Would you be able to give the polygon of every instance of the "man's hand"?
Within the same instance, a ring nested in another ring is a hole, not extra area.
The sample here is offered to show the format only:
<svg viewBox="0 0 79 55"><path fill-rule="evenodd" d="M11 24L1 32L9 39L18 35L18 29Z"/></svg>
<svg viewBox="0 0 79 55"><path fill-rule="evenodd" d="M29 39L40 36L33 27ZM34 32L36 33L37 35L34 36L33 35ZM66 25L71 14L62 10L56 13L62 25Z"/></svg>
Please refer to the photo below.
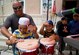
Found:
<svg viewBox="0 0 79 55"><path fill-rule="evenodd" d="M13 36L11 36L10 39L11 43L13 44L17 42L17 39Z"/></svg>

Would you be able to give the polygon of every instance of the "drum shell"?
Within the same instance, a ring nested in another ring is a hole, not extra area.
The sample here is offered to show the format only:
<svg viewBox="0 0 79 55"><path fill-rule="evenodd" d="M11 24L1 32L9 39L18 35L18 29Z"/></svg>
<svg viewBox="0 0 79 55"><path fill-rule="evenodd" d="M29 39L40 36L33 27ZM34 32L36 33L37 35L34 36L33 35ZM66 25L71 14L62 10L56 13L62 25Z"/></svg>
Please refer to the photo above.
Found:
<svg viewBox="0 0 79 55"><path fill-rule="evenodd" d="M20 52L20 55L38 55L38 53L39 51L38 51L38 47L39 47L38 40L35 39L27 39L27 40L24 40L24 42L19 42L16 44L16 47L19 51ZM29 45L28 45L31 41L32 45L30 44L31 45L29 50ZM24 45L24 44L27 44L27 45ZM28 47L25 47L25 46L28 46ZM32 46L33 48L31 48ZM25 47L25 49L24 48ZM33 43L34 42L34 43ZM21 46L22 45L22 46ZM24 46L24 47L23 46Z"/></svg>
<svg viewBox="0 0 79 55"><path fill-rule="evenodd" d="M38 55L38 48L37 50L30 52L24 52L20 55Z"/></svg>
<svg viewBox="0 0 79 55"><path fill-rule="evenodd" d="M54 46L48 46L50 47L46 46L45 46L41 44L40 47L42 53L53 54L54 54Z"/></svg>

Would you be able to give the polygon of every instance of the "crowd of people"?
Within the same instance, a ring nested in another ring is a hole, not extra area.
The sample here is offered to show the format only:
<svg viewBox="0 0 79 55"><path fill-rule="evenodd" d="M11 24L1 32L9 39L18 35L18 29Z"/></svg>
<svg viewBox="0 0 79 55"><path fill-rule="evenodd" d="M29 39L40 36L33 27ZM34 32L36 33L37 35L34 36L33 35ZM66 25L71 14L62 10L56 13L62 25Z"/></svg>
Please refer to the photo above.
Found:
<svg viewBox="0 0 79 55"><path fill-rule="evenodd" d="M42 24L41 29L40 27L39 34L41 34L43 37L41 40L37 32L37 28L38 29L35 24L31 16L27 14L23 13L23 5L19 2L17 1L13 3L12 7L14 11L14 13L9 16L8 16L3 25L1 28L1 32L4 36L8 38L9 39L5 42L9 45L12 45L13 54L16 55L20 54L15 51L19 51L18 50L16 47L16 43L20 42L24 42L25 39L38 39L38 44L40 40L40 43L41 41L40 46L39 48L43 51L41 52L46 53L45 47L46 48L48 47L48 49L49 49L47 52L48 54L52 54L50 52L54 53L54 47L55 45L58 40L59 44L57 45L59 45L59 49L58 49L60 54L62 54L65 47L65 43L63 39L65 37L70 35L79 34L79 14L77 13L73 14L73 21L72 19L69 23L66 17L62 17L60 21L57 22L56 27L57 31L55 33L54 30L54 25L52 20L48 20ZM8 27L11 27L11 32L13 33L10 33L8 29L10 28ZM49 45L53 46L52 49L51 47L52 51L50 50L50 47L47 46L50 46ZM70 38L72 38L71 36ZM44 47L42 47L43 45Z"/></svg>
<svg viewBox="0 0 79 55"><path fill-rule="evenodd" d="M79 30L78 24L79 26L79 12L78 14L77 12L73 14L73 19L69 21L68 20L66 17L62 17L60 21L58 21L56 26L57 30L57 34L59 35L59 51L62 55L63 53L62 52L64 51L65 47L65 43L63 39L65 38L63 37L71 38L75 38L75 35L78 35L79 33L78 29ZM70 54L72 54L71 51L72 51L70 48ZM71 46L69 47L71 48ZM78 50L77 49L77 51L78 51Z"/></svg>

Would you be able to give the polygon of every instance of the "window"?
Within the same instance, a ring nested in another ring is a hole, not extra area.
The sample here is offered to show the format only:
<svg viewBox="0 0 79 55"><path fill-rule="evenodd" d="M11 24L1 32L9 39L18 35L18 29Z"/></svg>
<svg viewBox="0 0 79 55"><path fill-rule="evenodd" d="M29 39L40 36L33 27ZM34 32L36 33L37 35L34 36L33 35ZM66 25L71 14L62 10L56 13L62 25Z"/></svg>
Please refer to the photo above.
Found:
<svg viewBox="0 0 79 55"><path fill-rule="evenodd" d="M42 8L42 14L46 14L47 12L48 0L41 0ZM52 6L52 0L49 0L49 12Z"/></svg>

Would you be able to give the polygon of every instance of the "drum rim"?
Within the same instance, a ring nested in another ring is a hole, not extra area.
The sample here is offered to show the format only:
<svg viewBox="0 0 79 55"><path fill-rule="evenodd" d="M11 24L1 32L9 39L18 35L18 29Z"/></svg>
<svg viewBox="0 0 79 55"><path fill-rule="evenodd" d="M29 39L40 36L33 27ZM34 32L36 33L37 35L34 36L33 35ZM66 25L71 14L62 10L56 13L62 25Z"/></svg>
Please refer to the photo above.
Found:
<svg viewBox="0 0 79 55"><path fill-rule="evenodd" d="M54 46L54 44L44 44L44 40L43 42L41 37L40 42L41 44L48 47Z"/></svg>
<svg viewBox="0 0 79 55"><path fill-rule="evenodd" d="M29 50L18 48L20 51L25 52L31 52L36 51L36 49L30 50Z"/></svg>
<svg viewBox="0 0 79 55"><path fill-rule="evenodd" d="M30 49L23 49L18 47L17 45L18 43L16 45L16 48L18 48L19 50L23 52L32 52L35 51L37 48L34 49L31 49L31 50ZM33 40L39 41L37 39L32 39ZM27 41L31 40L31 39L27 39ZM38 47L39 47L39 43L38 43ZM26 40L25 40L26 41Z"/></svg>

